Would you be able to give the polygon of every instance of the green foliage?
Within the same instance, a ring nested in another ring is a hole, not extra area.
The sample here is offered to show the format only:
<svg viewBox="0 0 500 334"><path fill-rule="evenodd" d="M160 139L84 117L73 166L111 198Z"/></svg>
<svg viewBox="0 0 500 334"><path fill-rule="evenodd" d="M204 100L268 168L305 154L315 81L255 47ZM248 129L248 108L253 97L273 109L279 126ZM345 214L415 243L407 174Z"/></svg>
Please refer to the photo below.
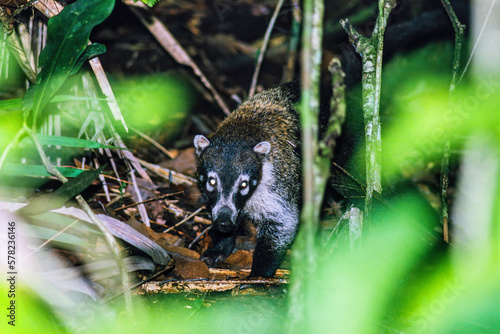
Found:
<svg viewBox="0 0 500 334"><path fill-rule="evenodd" d="M35 215L59 208L65 204L69 200L80 193L88 187L101 172L104 166L96 170L85 171L73 179L64 184L52 193L39 196L33 199L29 204L18 211L21 215Z"/></svg>
<svg viewBox="0 0 500 334"><path fill-rule="evenodd" d="M94 141L77 138L60 136L37 135L37 139L39 140L40 144L45 146L52 145L58 145L67 147L84 148L119 148L114 146L104 145ZM30 138L24 138L20 143L20 145L26 145L30 142Z"/></svg>
<svg viewBox="0 0 500 334"><path fill-rule="evenodd" d="M16 110L20 110L22 106L21 101L22 103L21 99L17 99L1 100L0 103L0 111L3 115L6 111Z"/></svg>
<svg viewBox="0 0 500 334"><path fill-rule="evenodd" d="M1 153L16 134L21 128L23 123L23 114L21 104L21 99L12 99L0 101L0 151Z"/></svg>
<svg viewBox="0 0 500 334"><path fill-rule="evenodd" d="M49 102L75 68L82 65L80 59L86 50L91 31L94 27L108 17L114 6L114 0L80 0L66 6L60 13L49 20L48 25L48 41L39 58L39 65L42 69L38 75L36 84L30 87L23 99L23 107L26 111L25 120L31 113L36 122L39 113ZM84 57L89 57L86 53Z"/></svg>
<svg viewBox="0 0 500 334"><path fill-rule="evenodd" d="M378 333L377 324L383 320L391 306L389 302L399 293L398 288L406 278L411 269L419 260L428 248L427 244L422 242L425 230L420 224L433 218L426 215L415 216L415 204L413 198L403 198L397 203L392 203L397 214L388 209L373 218L371 230L363 235L363 240L360 247L351 251L345 248L320 261L318 272L315 276L318 282L328 281L328 285L315 291L315 295L308 298L309 303L305 308L314 308L313 317L311 324L312 328L311 333L320 332L326 327L334 333ZM414 220L407 219L412 216Z"/></svg>
<svg viewBox="0 0 500 334"><path fill-rule="evenodd" d="M70 74L76 74L80 69L86 61L90 59L106 52L106 48L105 45L98 43L93 43L89 45L88 45L83 54L79 57Z"/></svg>
<svg viewBox="0 0 500 334"><path fill-rule="evenodd" d="M157 0L141 0L142 2L150 7L152 7L159 1Z"/></svg>
<svg viewBox="0 0 500 334"><path fill-rule="evenodd" d="M60 13L49 20L48 25L48 38L47 43L40 55L38 62L41 70L37 77L36 83L29 88L22 100L18 99L0 102L0 116L2 132L0 139L1 148L7 147L7 143L16 137L16 141L22 138L21 146L27 144L29 149L33 149L32 141L27 136L30 130L26 127L22 127L23 122L21 113L24 108L24 122L33 121L33 131L37 132L36 123L40 113L53 98L70 75L76 73L85 61L105 51L105 46L98 44L88 45L90 33L94 27L108 17L114 6L114 1L110 0L101 1L95 0L84 1L80 0L65 7ZM67 147L94 148L114 148L87 140L65 137L57 137L34 134L42 146L55 145ZM22 170L31 169L30 173L37 175L43 174L34 166L27 166L14 172L18 176ZM29 157L29 153L34 152L24 150L24 158ZM58 96L55 100L63 100L68 97ZM5 151L2 157L2 162L5 157L9 152ZM11 164L9 174L13 173Z"/></svg>
<svg viewBox="0 0 500 334"><path fill-rule="evenodd" d="M310 275L318 288L308 292L303 308L312 318L303 317L301 328L312 333L324 332L343 333L460 333L493 332L500 328L500 273L498 266L500 256L499 211L498 204L490 204L488 212L477 213L479 203L498 203L500 196L500 170L480 170L485 167L497 167L500 160L500 81L496 73L482 73L475 81L462 83L451 99L449 91L451 66L453 51L449 44L434 44L410 54L398 57L384 68L383 93L383 168L386 184L402 182L403 178L436 171L442 158L445 141L449 138L454 153L461 152L465 155L478 146L464 146L464 140L478 139L488 161L478 161L471 172L479 175L487 173L490 186L476 185L475 194L460 188L461 181L469 175L459 175L460 181L453 188L454 196L474 196L458 208L455 203L450 212L460 212L460 218L475 226L489 237L480 244L457 245L457 239L447 253L435 246L442 237L438 215L417 192L411 195L404 193L389 201L390 208L377 208L370 230L364 233L360 245L351 250L347 247L334 250L330 256L316 258L317 271ZM330 251L320 248L319 254ZM468 159L477 160L477 156L473 155Z"/></svg>
<svg viewBox="0 0 500 334"><path fill-rule="evenodd" d="M64 333L70 333L60 321L49 306L35 293L24 286L16 286L15 306L16 308L16 317L15 326L8 325L9 318L4 316L0 325L0 332L5 333L38 333L42 332L63 334ZM5 310L12 299L8 298L7 292L0 294L0 301L1 305L5 305ZM0 286L1 291L9 291L8 282L2 279ZM25 318L26 321L21 320L20 314L29 314L29 319Z"/></svg>
<svg viewBox="0 0 500 334"><path fill-rule="evenodd" d="M19 176L42 177L48 177L53 176L47 172L47 171L44 165L33 165L13 163L6 163L0 172L0 176L5 177ZM63 176L68 177L75 177L79 175L84 171L80 169L64 167L55 167Z"/></svg>

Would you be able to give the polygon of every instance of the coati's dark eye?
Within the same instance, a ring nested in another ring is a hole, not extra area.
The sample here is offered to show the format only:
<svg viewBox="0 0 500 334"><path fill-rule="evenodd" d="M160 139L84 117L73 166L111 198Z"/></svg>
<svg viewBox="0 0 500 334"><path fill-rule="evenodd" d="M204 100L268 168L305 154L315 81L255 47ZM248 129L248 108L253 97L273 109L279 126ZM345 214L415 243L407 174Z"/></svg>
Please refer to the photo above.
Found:
<svg viewBox="0 0 500 334"><path fill-rule="evenodd" d="M248 186L248 182L246 181L242 181L240 184L240 190L243 190L247 188Z"/></svg>
<svg viewBox="0 0 500 334"><path fill-rule="evenodd" d="M215 178L211 177L210 177L208 181L208 184L211 186L215 186L216 184L217 183Z"/></svg>

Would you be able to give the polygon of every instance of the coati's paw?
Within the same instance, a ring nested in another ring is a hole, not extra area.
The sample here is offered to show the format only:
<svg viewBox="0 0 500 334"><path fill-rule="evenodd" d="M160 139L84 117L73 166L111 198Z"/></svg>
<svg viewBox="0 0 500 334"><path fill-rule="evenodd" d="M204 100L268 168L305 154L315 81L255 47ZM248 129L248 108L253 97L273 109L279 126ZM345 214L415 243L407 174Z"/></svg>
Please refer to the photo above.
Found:
<svg viewBox="0 0 500 334"><path fill-rule="evenodd" d="M224 261L224 260L228 257L223 254L217 251L213 251L213 249L208 249L210 250L205 251L201 257L199 258L204 262L210 267L214 266L216 264Z"/></svg>

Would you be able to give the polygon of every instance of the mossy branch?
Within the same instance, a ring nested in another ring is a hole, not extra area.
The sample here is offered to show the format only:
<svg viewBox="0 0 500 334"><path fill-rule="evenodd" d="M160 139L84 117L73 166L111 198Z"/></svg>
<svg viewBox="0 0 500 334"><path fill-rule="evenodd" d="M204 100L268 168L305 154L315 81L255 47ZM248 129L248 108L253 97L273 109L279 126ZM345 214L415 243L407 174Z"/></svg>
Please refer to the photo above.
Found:
<svg viewBox="0 0 500 334"><path fill-rule="evenodd" d="M462 50L463 46L464 37L466 26L460 22L454 11L452 6L449 0L442 0L443 7L444 7L448 15L449 16L455 32L455 44L454 57L452 71L452 78L450 86L450 93L454 91L456 87L457 83L457 78L460 67Z"/></svg>
<svg viewBox="0 0 500 334"><path fill-rule="evenodd" d="M452 77L449 92L450 94L449 107L452 108L454 97L454 93L457 83L458 72L460 68L463 43L466 26L460 23L453 9L449 0L442 0L442 3L449 16L455 32L455 42L454 57L452 71ZM449 221L448 198L449 174L450 146L450 140L446 139L443 151L443 157L441 163L441 174L440 178L441 188L441 217L443 229L443 239L447 242L449 242L449 230L448 225Z"/></svg>
<svg viewBox="0 0 500 334"><path fill-rule="evenodd" d="M379 112L380 104L381 80L382 71L383 39L388 18L391 11L396 5L395 0L378 1L379 13L372 36L369 38L362 36L349 22L347 18L339 21L349 36L351 42L362 59L362 86L363 114L365 126L366 166L366 182L367 186L366 191L364 215L366 221L369 225L372 204L373 192L382 192L381 177L381 128Z"/></svg>

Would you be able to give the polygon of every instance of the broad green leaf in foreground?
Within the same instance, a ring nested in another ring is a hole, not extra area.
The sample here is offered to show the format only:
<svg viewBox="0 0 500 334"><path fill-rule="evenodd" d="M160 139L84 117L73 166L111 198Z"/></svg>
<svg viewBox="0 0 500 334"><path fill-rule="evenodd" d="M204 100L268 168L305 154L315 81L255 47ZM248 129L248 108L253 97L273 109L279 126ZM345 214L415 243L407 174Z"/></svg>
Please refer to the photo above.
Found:
<svg viewBox="0 0 500 334"><path fill-rule="evenodd" d="M59 14L48 21L48 41L39 58L39 64L42 69L38 75L36 84L30 87L23 99L23 106L25 110L25 120L32 110L34 120L59 89L73 70L78 61L86 49L92 29L106 19L110 14L114 6L114 0L80 0L66 6Z"/></svg>

